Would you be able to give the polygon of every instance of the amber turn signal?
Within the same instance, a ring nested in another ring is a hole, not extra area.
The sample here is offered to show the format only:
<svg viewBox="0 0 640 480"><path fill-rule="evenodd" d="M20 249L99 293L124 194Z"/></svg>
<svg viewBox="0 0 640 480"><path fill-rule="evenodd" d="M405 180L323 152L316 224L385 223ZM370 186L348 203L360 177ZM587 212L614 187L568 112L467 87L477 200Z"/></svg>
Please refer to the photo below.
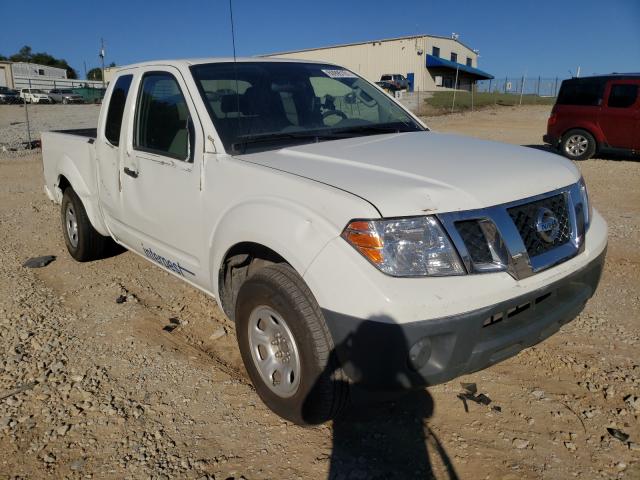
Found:
<svg viewBox="0 0 640 480"><path fill-rule="evenodd" d="M379 264L383 262L383 255L382 250L383 244L381 239L369 221L353 221L343 230L342 237L347 241L363 255L375 264Z"/></svg>

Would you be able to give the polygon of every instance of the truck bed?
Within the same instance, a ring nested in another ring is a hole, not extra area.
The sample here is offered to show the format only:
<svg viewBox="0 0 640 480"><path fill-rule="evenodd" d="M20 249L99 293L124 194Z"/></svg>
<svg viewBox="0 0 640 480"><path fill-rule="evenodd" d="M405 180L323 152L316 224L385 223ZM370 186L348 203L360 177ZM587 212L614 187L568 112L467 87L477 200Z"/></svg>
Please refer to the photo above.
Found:
<svg viewBox="0 0 640 480"><path fill-rule="evenodd" d="M97 138L97 128L82 128L80 129L53 130L52 132L56 133L60 133L85 137L92 138Z"/></svg>

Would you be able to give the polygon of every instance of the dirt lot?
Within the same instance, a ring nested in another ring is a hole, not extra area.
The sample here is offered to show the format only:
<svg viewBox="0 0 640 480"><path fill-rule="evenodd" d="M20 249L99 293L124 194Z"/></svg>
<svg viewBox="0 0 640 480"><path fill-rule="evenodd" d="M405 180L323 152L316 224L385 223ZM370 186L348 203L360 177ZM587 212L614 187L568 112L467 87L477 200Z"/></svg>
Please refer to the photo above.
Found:
<svg viewBox="0 0 640 480"><path fill-rule="evenodd" d="M71 260L62 241L58 207L49 202L42 191L41 154L37 151L22 155L9 151L0 154L0 363L0 478L124 478L307 479L432 478L490 479L640 478L640 253L640 161L595 159L578 164L589 185L593 203L609 222L610 240L606 267L600 289L580 317L545 342L487 370L414 394L403 401L353 412L335 423L305 429L282 421L263 406L247 380L236 348L233 327L212 300L133 254L124 252L99 262L79 264ZM549 107L502 108L426 120L433 128L524 145L540 145ZM98 110L92 106L42 106L31 116L44 128L91 126ZM15 121L23 121L23 111L16 107L0 108L0 145L15 142ZM487 406L469 402L467 413L458 397L461 382L473 382L492 402ZM49 253L58 259L44 269L32 270L20 267L26 258ZM614 438L606 428L617 429L629 437Z"/></svg>

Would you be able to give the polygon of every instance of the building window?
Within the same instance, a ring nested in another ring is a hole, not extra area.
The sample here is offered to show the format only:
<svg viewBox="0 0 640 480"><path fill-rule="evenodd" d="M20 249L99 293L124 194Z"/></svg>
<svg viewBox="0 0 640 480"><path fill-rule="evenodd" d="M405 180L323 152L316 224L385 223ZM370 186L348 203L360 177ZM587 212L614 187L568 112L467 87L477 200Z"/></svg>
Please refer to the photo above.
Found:
<svg viewBox="0 0 640 480"><path fill-rule="evenodd" d="M45 73L44 69L39 69L38 72L39 75L44 76L45 74Z"/></svg>
<svg viewBox="0 0 640 480"><path fill-rule="evenodd" d="M457 64L457 53L452 52L450 58L452 62L456 62Z"/></svg>
<svg viewBox="0 0 640 480"><path fill-rule="evenodd" d="M466 65L470 67L472 67L472 58L468 57L467 57L466 61Z"/></svg>
<svg viewBox="0 0 640 480"><path fill-rule="evenodd" d="M432 55L435 57L440 57L440 48L435 46L433 46L432 49Z"/></svg>

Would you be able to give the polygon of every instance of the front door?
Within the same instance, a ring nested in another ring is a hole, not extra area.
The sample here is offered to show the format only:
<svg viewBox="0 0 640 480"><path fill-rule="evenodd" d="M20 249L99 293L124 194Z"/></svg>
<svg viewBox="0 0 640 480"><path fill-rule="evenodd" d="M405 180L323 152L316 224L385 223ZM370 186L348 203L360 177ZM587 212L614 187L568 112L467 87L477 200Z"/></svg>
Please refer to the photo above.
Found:
<svg viewBox="0 0 640 480"><path fill-rule="evenodd" d="M201 193L201 155L195 155L195 151L202 152L203 135L201 130L193 125L200 125L182 77L178 70L170 67L162 69L150 67L138 77L134 116L129 119L129 136L122 164L122 183L123 207L121 218L127 237L125 243L168 270L194 283L202 285L206 284L203 269L199 260L203 252Z"/></svg>
<svg viewBox="0 0 640 480"><path fill-rule="evenodd" d="M600 112L599 123L608 145L612 147L628 149L640 149L640 83L636 80L611 80L605 92L606 103Z"/></svg>

